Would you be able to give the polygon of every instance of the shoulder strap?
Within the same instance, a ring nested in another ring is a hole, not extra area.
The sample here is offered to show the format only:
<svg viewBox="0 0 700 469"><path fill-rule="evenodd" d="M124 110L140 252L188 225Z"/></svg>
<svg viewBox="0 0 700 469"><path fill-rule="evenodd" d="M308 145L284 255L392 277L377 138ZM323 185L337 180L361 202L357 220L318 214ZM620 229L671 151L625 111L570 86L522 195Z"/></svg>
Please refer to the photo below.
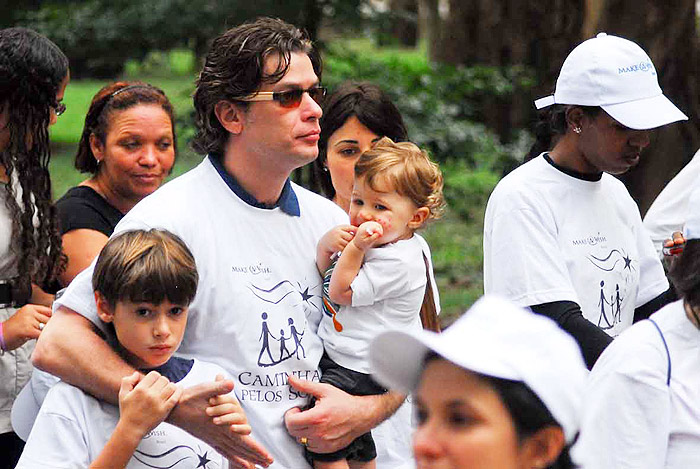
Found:
<svg viewBox="0 0 700 469"><path fill-rule="evenodd" d="M426 277L427 279L425 292L420 311L420 316L423 328L424 329L436 332L440 332L440 326L435 303L430 275L430 267L428 261L424 253L423 257L426 269Z"/></svg>
<svg viewBox="0 0 700 469"><path fill-rule="evenodd" d="M662 340L667 356L668 367L666 383L669 387L671 378L671 359L669 349L667 343L663 334L660 328L656 322L652 319L648 319L654 326L658 332Z"/></svg>

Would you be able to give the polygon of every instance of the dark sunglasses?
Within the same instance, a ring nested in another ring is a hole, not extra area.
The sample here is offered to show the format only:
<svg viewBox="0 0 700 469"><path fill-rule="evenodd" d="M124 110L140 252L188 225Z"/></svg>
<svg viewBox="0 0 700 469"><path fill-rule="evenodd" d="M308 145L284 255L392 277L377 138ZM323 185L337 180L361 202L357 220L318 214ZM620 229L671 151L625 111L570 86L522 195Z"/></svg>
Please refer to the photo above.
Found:
<svg viewBox="0 0 700 469"><path fill-rule="evenodd" d="M65 104L62 102L58 102L53 104L50 106L54 109L56 116L60 116L65 112L67 108Z"/></svg>
<svg viewBox="0 0 700 469"><path fill-rule="evenodd" d="M327 92L327 88L320 86L315 86L308 89L296 89L278 92L259 92L247 98L240 99L238 100L246 102L269 101L277 101L283 108L295 108L299 106L301 102L304 93L308 93L313 100L320 105Z"/></svg>

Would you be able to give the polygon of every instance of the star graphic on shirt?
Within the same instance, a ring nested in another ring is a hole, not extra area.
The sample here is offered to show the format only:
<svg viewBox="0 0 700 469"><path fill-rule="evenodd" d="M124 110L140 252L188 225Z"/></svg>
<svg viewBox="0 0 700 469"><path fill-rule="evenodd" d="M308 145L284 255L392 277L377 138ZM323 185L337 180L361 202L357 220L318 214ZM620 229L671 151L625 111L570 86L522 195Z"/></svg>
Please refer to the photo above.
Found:
<svg viewBox="0 0 700 469"><path fill-rule="evenodd" d="M631 264L632 260L631 258L627 256L623 256L623 261L624 259L625 264L624 268L632 270L631 269Z"/></svg>
<svg viewBox="0 0 700 469"><path fill-rule="evenodd" d="M206 469L207 467L207 463L211 461L211 460L207 458L208 452L205 452L204 455L197 455L199 459L199 463L197 467L198 468L202 467Z"/></svg>
<svg viewBox="0 0 700 469"><path fill-rule="evenodd" d="M307 286L303 292L301 291L299 292L301 296L303 301L307 301L312 298L313 298L314 295L309 293L309 287Z"/></svg>

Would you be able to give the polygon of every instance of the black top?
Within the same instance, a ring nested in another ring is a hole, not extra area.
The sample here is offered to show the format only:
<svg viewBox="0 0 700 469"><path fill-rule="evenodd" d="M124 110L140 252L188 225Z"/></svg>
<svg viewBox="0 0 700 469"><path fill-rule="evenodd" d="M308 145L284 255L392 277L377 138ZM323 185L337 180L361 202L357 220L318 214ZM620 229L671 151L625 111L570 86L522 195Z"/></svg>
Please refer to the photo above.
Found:
<svg viewBox="0 0 700 469"><path fill-rule="evenodd" d="M85 186L78 186L70 189L56 203L60 233L62 235L70 231L78 229L90 229L98 231L110 237L116 226L123 216L121 212L111 205L92 188Z"/></svg>

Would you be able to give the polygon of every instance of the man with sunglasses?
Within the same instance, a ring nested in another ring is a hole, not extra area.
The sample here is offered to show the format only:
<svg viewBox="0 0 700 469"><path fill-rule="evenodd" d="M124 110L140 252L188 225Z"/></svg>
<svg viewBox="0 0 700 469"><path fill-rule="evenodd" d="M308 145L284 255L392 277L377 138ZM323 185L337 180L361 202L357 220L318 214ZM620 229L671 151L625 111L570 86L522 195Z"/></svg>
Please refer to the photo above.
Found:
<svg viewBox="0 0 700 469"><path fill-rule="evenodd" d="M208 155L197 168L169 183L134 207L117 226L115 234L128 229L164 228L180 236L194 253L200 277L196 298L190 306L188 327L178 353L218 363L229 372L253 433L244 437L212 424L204 411L210 396L231 391L229 380L187 390L169 420L208 442L243 467L249 467L245 460L264 466L291 469L309 467L298 442L317 452L333 452L378 424L396 409L404 397L391 393L379 396L350 396L329 385L317 383L323 347L316 333L322 312L322 281L315 265L317 240L330 228L347 222L347 215L333 203L290 182L291 171L316 159L318 151L320 104L326 90L320 86L321 60L308 38L296 28L279 20L263 18L233 29L214 40L197 83L194 99L197 129L194 148ZM111 332L97 318L90 282L92 267L79 275L55 304L57 309L37 346L34 359L36 365L105 400L116 403L121 377L134 373L93 330L95 326L108 336ZM315 408L302 412L310 393L318 399Z"/></svg>

